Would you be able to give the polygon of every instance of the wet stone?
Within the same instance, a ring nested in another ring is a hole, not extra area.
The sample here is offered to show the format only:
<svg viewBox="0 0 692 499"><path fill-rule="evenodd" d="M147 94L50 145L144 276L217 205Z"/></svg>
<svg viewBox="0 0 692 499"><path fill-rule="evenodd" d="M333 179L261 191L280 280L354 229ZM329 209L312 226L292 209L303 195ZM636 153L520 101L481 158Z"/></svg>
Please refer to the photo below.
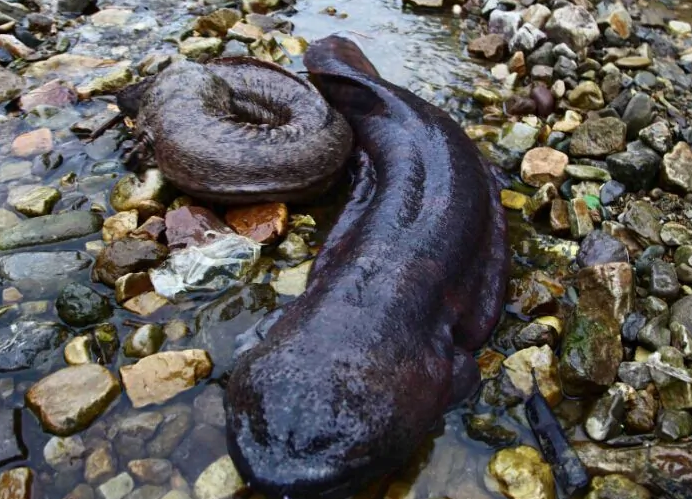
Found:
<svg viewBox="0 0 692 499"><path fill-rule="evenodd" d="M91 212L73 211L54 215L50 215L24 220L12 227L0 233L0 250L6 250L24 247L58 242L90 235L100 230L103 222L101 215Z"/></svg>
<svg viewBox="0 0 692 499"><path fill-rule="evenodd" d="M629 434L639 434L652 432L654 428L658 405L657 401L649 391L645 390L640 390L632 400L627 405L627 410L624 423L624 427Z"/></svg>
<svg viewBox="0 0 692 499"><path fill-rule="evenodd" d="M627 124L627 140L635 140L638 136L640 131L650 124L653 117L653 100L645 93L638 91L630 100L622 116L623 121Z"/></svg>
<svg viewBox="0 0 692 499"><path fill-rule="evenodd" d="M665 186L687 193L692 191L692 150L686 142L678 142L675 146L672 151L664 155L662 163L662 180Z"/></svg>
<svg viewBox="0 0 692 499"><path fill-rule="evenodd" d="M657 153L640 142L636 141L629 144L626 151L610 155L606 159L609 171L614 179L619 181L625 185L629 191L635 192L642 189L646 190L653 187L658 176L661 159Z"/></svg>
<svg viewBox="0 0 692 499"><path fill-rule="evenodd" d="M513 116L524 116L536 113L536 102L531 98L514 94L505 102L505 109L507 114Z"/></svg>
<svg viewBox="0 0 692 499"><path fill-rule="evenodd" d="M582 267L587 267L606 263L617 262L628 262L629 258L625 245L617 239L607 234L600 230L594 230L589 233L581 243L579 252L577 255L577 263Z"/></svg>
<svg viewBox="0 0 692 499"><path fill-rule="evenodd" d="M503 449L493 455L490 460L484 477L486 486L489 490L500 492L506 497L516 498L555 499L556 495L554 481L550 466L544 461L539 451L529 446L522 445L514 448Z"/></svg>
<svg viewBox="0 0 692 499"><path fill-rule="evenodd" d="M583 110L597 110L602 108L605 104L602 92L598 85L590 81L583 81L575 88L568 93L568 99L571 105Z"/></svg>
<svg viewBox="0 0 692 499"><path fill-rule="evenodd" d="M218 385L214 384L208 386L202 393L195 398L193 405L194 409L193 412L196 423L202 423L221 428L225 428L226 420L223 404L223 389Z"/></svg>
<svg viewBox="0 0 692 499"><path fill-rule="evenodd" d="M87 484L81 483L69 492L63 499L94 499L95 496L93 488Z"/></svg>
<svg viewBox="0 0 692 499"><path fill-rule="evenodd" d="M557 372L557 360L550 346L545 345L540 348L534 346L521 350L510 356L503 362L508 378L514 387L526 397L530 396L534 389L534 380L532 371L536 377L538 388L551 407L556 406L562 398Z"/></svg>
<svg viewBox="0 0 692 499"><path fill-rule="evenodd" d="M618 368L618 378L624 383L631 386L635 389L638 390L644 389L652 380L648 366L644 362L622 362Z"/></svg>
<svg viewBox="0 0 692 499"><path fill-rule="evenodd" d="M45 430L59 436L68 436L89 426L92 421L101 414L120 393L120 387L118 382L108 370L97 364L83 364L83 365L66 367L49 375L33 385L26 395L26 404L39 419Z"/></svg>
<svg viewBox="0 0 692 499"><path fill-rule="evenodd" d="M164 215L166 206L174 199L176 193L174 188L168 184L158 169L148 169L140 176L129 174L122 177L116 184L111 192L110 203L116 211L128 211L134 209L138 211L142 219L146 219L153 215Z"/></svg>
<svg viewBox="0 0 692 499"><path fill-rule="evenodd" d="M21 415L19 411L8 408L0 408L0 465L4 465L8 463L22 459L26 456L26 450L22 440L21 429ZM19 432L15 432L15 427L20 428Z"/></svg>
<svg viewBox="0 0 692 499"><path fill-rule="evenodd" d="M148 459L131 460L127 465L129 472L140 482L146 484L161 485L167 482L172 475L173 470L171 462L165 459L148 458Z"/></svg>
<svg viewBox="0 0 692 499"><path fill-rule="evenodd" d="M510 52L522 51L526 52L530 52L539 44L546 39L546 35L539 29L531 24L523 24L515 33L510 40L509 43Z"/></svg>
<svg viewBox="0 0 692 499"><path fill-rule="evenodd" d="M505 40L508 41L512 38L519 28L522 21L522 16L520 12L512 11L504 11L497 9L491 12L488 24L489 32L493 34L497 34L502 35Z"/></svg>
<svg viewBox="0 0 692 499"><path fill-rule="evenodd" d="M143 407L152 404L160 404L193 387L202 379L206 378L210 374L212 366L209 356L204 350L184 350L186 351L164 352L151 355L142 359L135 364L121 367L120 372L126 392L135 408Z"/></svg>
<svg viewBox="0 0 692 499"><path fill-rule="evenodd" d="M518 351L532 347L540 347L547 345L551 348L555 347L559 338L559 334L553 325L534 322L521 329L513 340L514 347Z"/></svg>
<svg viewBox="0 0 692 499"><path fill-rule="evenodd" d="M632 397L633 388L627 386L621 383L617 383L597 400L589 412L584 427L587 434L593 441L605 441L618 435L621 431L621 427L625 417L625 404L628 398Z"/></svg>
<svg viewBox="0 0 692 499"><path fill-rule="evenodd" d="M89 267L92 261L89 256L79 251L57 251L53 252L34 252L16 253L0 257L0 277L8 281L36 280L43 281L62 278L76 273Z"/></svg>
<svg viewBox="0 0 692 499"><path fill-rule="evenodd" d="M0 328L0 372L12 372L32 368L38 368L50 362L54 356L54 351L68 336L69 332L65 327L57 323L49 322L40 322L28 320L21 320L12 323L9 327Z"/></svg>
<svg viewBox="0 0 692 499"><path fill-rule="evenodd" d="M665 409L659 412L656 428L656 435L663 440L671 442L685 438L692 435L692 414L686 411Z"/></svg>
<svg viewBox="0 0 692 499"><path fill-rule="evenodd" d="M53 150L53 133L47 128L41 128L18 136L12 143L11 154L18 157L30 157L50 152Z"/></svg>
<svg viewBox="0 0 692 499"><path fill-rule="evenodd" d="M586 202L581 198L578 198L569 200L568 212L570 223L570 229L573 238L578 239L583 238L591 232L594 228L593 222Z"/></svg>
<svg viewBox="0 0 692 499"><path fill-rule="evenodd" d="M184 206L167 212L165 218L166 236L170 250L184 249L191 246L198 247L207 245L216 240L216 234L228 234L234 231L223 223L212 211L205 208L193 206Z"/></svg>
<svg viewBox="0 0 692 499"><path fill-rule="evenodd" d="M658 260L652 265L649 291L655 296L668 299L675 298L678 294L680 290L680 284L676 275L675 266L671 263Z"/></svg>
<svg viewBox="0 0 692 499"><path fill-rule="evenodd" d="M242 13L236 9L222 8L211 13L211 14L197 18L195 21L194 29L204 36L211 37L224 37L229 29L242 18Z"/></svg>
<svg viewBox="0 0 692 499"><path fill-rule="evenodd" d="M91 345L92 341L90 336L79 336L71 340L65 345L64 354L65 361L70 365L79 365L92 362L91 349Z"/></svg>
<svg viewBox="0 0 692 499"><path fill-rule="evenodd" d="M97 258L93 271L95 279L113 288L117 279L131 273L144 271L157 266L168 256L168 247L153 241L126 238L107 245Z"/></svg>
<svg viewBox="0 0 692 499"><path fill-rule="evenodd" d="M209 465L213 461L228 454L225 442L226 439L223 430L204 424L200 424L195 426L176 449L171 456L172 461L190 481L194 481Z"/></svg>
<svg viewBox="0 0 692 499"><path fill-rule="evenodd" d="M84 478L87 483L94 485L100 484L114 477L117 473L117 460L114 454L110 443L102 442L90 453L85 462Z"/></svg>
<svg viewBox="0 0 692 499"><path fill-rule="evenodd" d="M61 193L56 189L52 187L42 186L22 186L17 188L11 189L8 198L8 204L17 211L29 217L34 217L48 215L61 197Z"/></svg>
<svg viewBox="0 0 692 499"><path fill-rule="evenodd" d="M578 127L573 134L570 146L570 154L576 156L605 156L625 149L626 145L626 126L622 121L617 118L603 118L595 120L588 120Z"/></svg>
<svg viewBox="0 0 692 499"><path fill-rule="evenodd" d="M123 308L142 317L147 317L153 314L170 303L166 298L153 291L149 291L126 301L122 304Z"/></svg>
<svg viewBox="0 0 692 499"><path fill-rule="evenodd" d="M569 176L578 180L606 182L612 179L611 178L607 170L593 166L585 165L567 165L566 171Z"/></svg>
<svg viewBox="0 0 692 499"><path fill-rule="evenodd" d="M14 72L0 67L0 103L12 100L21 94L24 86L24 82L23 78Z"/></svg>
<svg viewBox="0 0 692 499"><path fill-rule="evenodd" d="M190 429L193 423L190 406L174 405L167 407L163 410L165 417L156 436L147 443L146 447L149 457L165 459L169 457L181 443Z"/></svg>
<svg viewBox="0 0 692 499"><path fill-rule="evenodd" d="M179 44L179 50L181 54L190 58L194 59L203 55L218 55L223 49L223 41L219 38L190 37L186 39Z"/></svg>
<svg viewBox="0 0 692 499"><path fill-rule="evenodd" d="M623 215L623 221L628 228L635 233L638 239L648 246L652 244L661 244L660 231L660 225L659 221L663 215L660 210L647 202L639 200L632 203L629 208ZM666 251L662 247L660 251ZM652 264L653 258L650 262Z"/></svg>
<svg viewBox="0 0 692 499"><path fill-rule="evenodd" d="M611 474L606 476L595 476L591 483L590 490L585 499L651 499L651 494L647 489L623 475L615 474Z"/></svg>
<svg viewBox="0 0 692 499"><path fill-rule="evenodd" d="M555 100L550 89L542 85L535 85L530 92L530 97L536 104L536 112L539 117L547 117L555 110Z"/></svg>
<svg viewBox="0 0 692 499"><path fill-rule="evenodd" d="M505 52L506 43L504 37L500 34L487 34L489 35L482 36L471 41L468 46L469 54L487 59L493 61L499 61L503 59Z"/></svg>
<svg viewBox="0 0 692 499"><path fill-rule="evenodd" d="M134 488L134 482L131 476L127 473L123 472L107 481L96 489L96 495L98 499L124 499Z"/></svg>
<svg viewBox="0 0 692 499"><path fill-rule="evenodd" d="M147 324L138 328L126 337L124 345L124 352L127 357L136 358L142 358L155 353L159 350L165 340L165 336L163 332L163 327L157 324Z"/></svg>
<svg viewBox="0 0 692 499"><path fill-rule="evenodd" d="M552 201L549 218L551 229L554 234L564 234L570 232L569 208L569 204L567 201L560 199L555 199Z"/></svg>
<svg viewBox="0 0 692 499"><path fill-rule="evenodd" d="M690 378L690 372L685 367L683 354L678 350L672 347L662 347L649 358L651 374L659 394L661 402L664 408L669 409L688 409L692 408L692 384L678 377L669 375L668 372L673 372ZM654 361L661 364L667 369L663 372L650 363Z"/></svg>
<svg viewBox="0 0 692 499"><path fill-rule="evenodd" d="M259 243L265 244L269 244L284 236L288 229L288 209L284 203L266 203L268 204L255 205L246 207L234 208L227 211L224 218L225 222L237 233L241 235L252 239Z"/></svg>
<svg viewBox="0 0 692 499"><path fill-rule="evenodd" d="M137 229L138 213L136 210L128 210L130 211L120 212L112 216L105 219L102 230L103 241L107 244L115 240L123 239L136 229Z"/></svg>
<svg viewBox="0 0 692 499"><path fill-rule="evenodd" d="M529 150L525 155L521 165L521 177L524 182L535 187L539 187L548 182L559 185L565 180L566 176L565 171L568 161L568 157L563 153L548 147L540 147Z"/></svg>
<svg viewBox="0 0 692 499"><path fill-rule="evenodd" d="M82 439L80 436L75 435L68 437L53 437L48 441L43 450L43 458L50 467L59 472L65 472L79 469L83 467L86 453L86 448Z"/></svg>
<svg viewBox="0 0 692 499"><path fill-rule="evenodd" d="M117 302L121 304L135 297L154 290L149 274L146 272L136 272L134 273L130 273L118 278L115 282L115 297Z"/></svg>
<svg viewBox="0 0 692 499"><path fill-rule="evenodd" d="M32 495L32 486L34 479L33 473L31 469L26 467L20 467L0 472L0 497L3 499L31 499Z"/></svg>
<svg viewBox="0 0 692 499"><path fill-rule="evenodd" d="M166 487L148 484L137 488L127 495L125 499L159 499L164 496L168 489Z"/></svg>
<svg viewBox="0 0 692 499"><path fill-rule="evenodd" d="M656 350L664 346L669 346L671 341L671 333L667 326L669 315L666 312L650 320L645 326L641 328L637 334L637 341L642 345L652 350Z"/></svg>
<svg viewBox="0 0 692 499"><path fill-rule="evenodd" d="M111 316L112 310L107 298L99 294L90 287L74 282L63 287L56 301L56 308L59 316L63 321L72 326L81 327L100 322L105 320Z"/></svg>
<svg viewBox="0 0 692 499"><path fill-rule="evenodd" d="M610 205L614 203L623 196L626 192L626 186L620 182L614 180L610 180L603 185L600 191L600 201L602 205L606 206Z"/></svg>
<svg viewBox="0 0 692 499"><path fill-rule="evenodd" d="M223 499L228 497L232 497L244 491L246 488L231 459L229 456L223 456L208 466L198 477L194 484L194 495L196 499Z"/></svg>

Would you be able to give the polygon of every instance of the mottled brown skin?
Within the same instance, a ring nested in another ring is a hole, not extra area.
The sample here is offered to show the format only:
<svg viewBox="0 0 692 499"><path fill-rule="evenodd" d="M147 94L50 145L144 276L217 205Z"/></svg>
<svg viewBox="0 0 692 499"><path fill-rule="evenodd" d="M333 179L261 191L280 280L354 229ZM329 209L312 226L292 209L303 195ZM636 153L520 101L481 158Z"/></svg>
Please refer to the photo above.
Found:
<svg viewBox="0 0 692 499"><path fill-rule="evenodd" d="M324 97L349 121L360 149L358 169L352 195L314 263L305 293L286 306L264 318L250 334L264 339L240 353L228 379L226 409L229 452L240 474L256 490L272 497L339 499L349 496L369 482L405 464L451 403L477 390L479 371L469 351L486 341L500 314L508 268L505 218L495 182L481 162L474 144L447 114L409 92L383 80L354 43L334 36L312 43L303 61Z"/></svg>
<svg viewBox="0 0 692 499"><path fill-rule="evenodd" d="M126 113L137 118L137 134L151 146L159 169L169 181L182 191L201 200L226 204L241 204L276 201L288 202L307 201L328 190L343 172L343 166L353 147L352 132L342 116L329 106L312 84L277 65L246 57L215 59L204 65L188 61L177 61L156 76L126 90L118 96L118 103Z"/></svg>

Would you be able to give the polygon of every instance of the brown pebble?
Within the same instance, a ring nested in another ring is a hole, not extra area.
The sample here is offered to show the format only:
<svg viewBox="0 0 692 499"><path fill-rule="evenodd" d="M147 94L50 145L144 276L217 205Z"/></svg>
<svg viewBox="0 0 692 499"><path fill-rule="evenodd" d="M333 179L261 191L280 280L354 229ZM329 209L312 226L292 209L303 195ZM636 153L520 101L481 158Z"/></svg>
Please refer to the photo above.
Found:
<svg viewBox="0 0 692 499"><path fill-rule="evenodd" d="M234 230L239 234L250 238L260 243L267 244L275 241L286 234L288 227L288 210L285 204L281 203L267 203L243 207L229 209L225 215L225 222Z"/></svg>
<svg viewBox="0 0 692 499"><path fill-rule="evenodd" d="M505 41L502 35L496 34L491 34L482 36L471 41L468 46L469 55L479 56L492 61L499 61L503 59L505 51Z"/></svg>
<svg viewBox="0 0 692 499"><path fill-rule="evenodd" d="M530 95L534 102L535 102L537 115L544 118L550 115L553 111L555 107L555 100L550 89L541 85L536 85L531 91Z"/></svg>
<svg viewBox="0 0 692 499"><path fill-rule="evenodd" d="M505 103L505 113L512 116L523 116L533 114L536 112L536 103L530 98L521 96L514 94Z"/></svg>

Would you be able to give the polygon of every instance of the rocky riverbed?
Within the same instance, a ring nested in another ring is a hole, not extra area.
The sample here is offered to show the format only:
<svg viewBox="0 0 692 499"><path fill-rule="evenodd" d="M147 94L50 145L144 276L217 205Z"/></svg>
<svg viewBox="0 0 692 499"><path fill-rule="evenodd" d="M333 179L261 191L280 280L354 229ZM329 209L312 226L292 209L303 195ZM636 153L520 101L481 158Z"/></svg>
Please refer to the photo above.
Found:
<svg viewBox="0 0 692 499"><path fill-rule="evenodd" d="M250 55L301 70L300 57L311 40L340 30L357 40L384 76L447 110L506 175L501 197L511 223L513 266L503 319L489 344L477 354L485 380L478 396L449 414L407 469L362 493L363 498L565 498L529 429L523 403L533 390L533 376L593 480L586 491L588 499L688 497L692 481L692 115L692 8L686 3L625 0L470 0L456 5L435 0L417 0L403 9L398 1L248 0L239 1L29 0L16 3L0 0L0 471L0 499L219 499L248 494L225 451L222 376L244 331L266 313L301 294L313 258L343 199L343 189L309 206L274 204L226 209L203 204L174 190L147 158L142 172L128 172L123 158L136 144L130 120L120 120L113 93L130 83L159 71L179 57L203 61L215 56Z"/></svg>

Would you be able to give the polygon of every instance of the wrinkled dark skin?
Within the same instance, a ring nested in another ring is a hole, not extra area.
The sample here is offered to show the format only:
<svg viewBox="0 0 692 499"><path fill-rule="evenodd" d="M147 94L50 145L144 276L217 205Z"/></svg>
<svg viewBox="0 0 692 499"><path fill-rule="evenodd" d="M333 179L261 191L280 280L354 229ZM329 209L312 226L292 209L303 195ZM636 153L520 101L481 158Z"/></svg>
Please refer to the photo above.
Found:
<svg viewBox="0 0 692 499"><path fill-rule="evenodd" d="M303 60L322 95L349 121L359 147L359 164L352 195L314 263L305 292L287 306L265 317L251 333L265 338L241 353L229 375L227 390L227 431L229 452L241 476L255 489L271 497L339 499L349 496L369 482L404 465L450 404L476 391L480 375L470 352L486 341L500 313L508 270L505 217L494 181L481 162L474 144L448 115L409 92L383 80L354 43L335 35L313 43Z"/></svg>
<svg viewBox="0 0 692 499"><path fill-rule="evenodd" d="M241 204L271 201L308 201L329 189L343 172L343 165L353 149L352 133L344 118L328 105L312 84L277 65L246 57L216 59L205 65L187 61L175 62L156 76L126 89L118 95L118 103L125 113L137 117L137 134L151 146L159 169L170 182L182 191L201 200L226 204Z"/></svg>

